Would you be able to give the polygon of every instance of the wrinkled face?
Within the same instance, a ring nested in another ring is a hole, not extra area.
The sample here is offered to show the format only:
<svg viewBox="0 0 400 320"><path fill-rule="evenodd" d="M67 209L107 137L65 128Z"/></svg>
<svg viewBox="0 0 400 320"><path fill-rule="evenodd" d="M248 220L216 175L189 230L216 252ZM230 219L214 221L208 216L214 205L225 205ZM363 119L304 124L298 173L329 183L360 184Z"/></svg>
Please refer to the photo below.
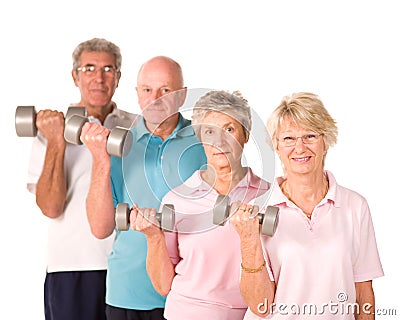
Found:
<svg viewBox="0 0 400 320"><path fill-rule="evenodd" d="M173 115L177 114L179 109L184 103L186 96L186 88L182 88L182 81L174 68L162 61L155 61L143 67L143 68L138 76L138 84L136 89L138 97L138 102L146 122L154 125L158 125Z"/></svg>
<svg viewBox="0 0 400 320"><path fill-rule="evenodd" d="M80 62L80 67L86 67L87 70L92 66L94 67L93 71L73 71L72 75L76 86L80 89L82 101L86 107L102 108L104 106L108 106L118 85L121 73L115 71L115 62L114 55L106 52L89 52L85 51L81 53ZM104 67L112 67L109 69ZM108 72L105 71L106 68Z"/></svg>
<svg viewBox="0 0 400 320"><path fill-rule="evenodd" d="M202 120L200 126L200 141L202 142L206 155L208 164L216 168L233 167L240 165L244 146L248 139L245 134L243 127L237 120L221 112L209 112Z"/></svg>
<svg viewBox="0 0 400 320"><path fill-rule="evenodd" d="M319 173L323 171L324 162L324 158L327 152L324 141L323 136L315 132L303 128L296 125L292 120L284 119L277 136L278 141L277 144L276 149L286 173L302 174L315 173Z"/></svg>

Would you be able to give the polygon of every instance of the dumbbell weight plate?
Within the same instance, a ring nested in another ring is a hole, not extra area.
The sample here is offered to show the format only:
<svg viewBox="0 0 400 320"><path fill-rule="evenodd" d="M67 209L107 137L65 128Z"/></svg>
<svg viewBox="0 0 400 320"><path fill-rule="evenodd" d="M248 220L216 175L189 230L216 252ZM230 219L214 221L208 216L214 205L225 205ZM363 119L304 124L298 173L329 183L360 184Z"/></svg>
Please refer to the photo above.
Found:
<svg viewBox="0 0 400 320"><path fill-rule="evenodd" d="M34 106L17 106L15 114L15 126L16 132L19 137L34 137L37 135L36 118L36 111Z"/></svg>
<svg viewBox="0 0 400 320"><path fill-rule="evenodd" d="M267 208L264 214L259 214L259 217L261 217L261 225L262 223L261 229L261 233L268 236L272 237L274 234L276 230L278 224L279 218L279 208L274 206L267 206Z"/></svg>
<svg viewBox="0 0 400 320"><path fill-rule="evenodd" d="M107 139L107 150L108 154L119 157L125 157L129 152L133 142L132 134L130 130L120 127L115 127L110 133Z"/></svg>
<svg viewBox="0 0 400 320"><path fill-rule="evenodd" d="M213 210L213 224L222 226L225 224L226 220L229 216L229 207L230 209L229 202L229 196L219 194L217 198L216 203Z"/></svg>
<svg viewBox="0 0 400 320"><path fill-rule="evenodd" d="M67 109L67 112L65 116L65 122L67 122L71 116L75 115L79 115L83 117L87 117L87 112L85 107L73 106L72 106Z"/></svg>
<svg viewBox="0 0 400 320"><path fill-rule="evenodd" d="M160 223L161 229L165 231L173 231L175 224L175 210L173 205L171 204L164 204L161 212L159 215L158 220Z"/></svg>
<svg viewBox="0 0 400 320"><path fill-rule="evenodd" d="M115 221L117 230L122 231L127 231L129 228L129 221L130 211L129 207L127 203L119 203L116 208L115 215Z"/></svg>
<svg viewBox="0 0 400 320"><path fill-rule="evenodd" d="M82 128L84 124L84 123L88 122L88 118L78 115L72 115L66 122L65 124L64 137L67 142L77 145L81 145L82 143L80 139Z"/></svg>

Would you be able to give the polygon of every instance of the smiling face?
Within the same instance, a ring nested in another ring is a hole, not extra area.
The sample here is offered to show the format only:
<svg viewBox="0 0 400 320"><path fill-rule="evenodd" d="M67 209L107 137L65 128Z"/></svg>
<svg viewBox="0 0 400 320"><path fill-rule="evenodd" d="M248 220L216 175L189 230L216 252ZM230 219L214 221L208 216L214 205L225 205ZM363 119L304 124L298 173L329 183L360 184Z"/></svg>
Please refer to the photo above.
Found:
<svg viewBox="0 0 400 320"><path fill-rule="evenodd" d="M299 126L294 122L286 117L282 123L278 132L277 138L279 141L277 142L276 149L284 168L286 174L319 174L323 172L324 162L324 158L327 152L324 141L323 136L313 131L305 129ZM299 138L304 136L311 137L316 137L315 143L309 143L305 144L301 138ZM296 139L294 146L286 146L283 140L292 140Z"/></svg>
<svg viewBox="0 0 400 320"><path fill-rule="evenodd" d="M217 170L225 168L230 168L232 171L235 168L241 167L241 161L244 145L248 141L242 125L235 119L221 112L212 112L207 113L202 120L200 126L200 139L203 145L206 155L208 165L213 167Z"/></svg>

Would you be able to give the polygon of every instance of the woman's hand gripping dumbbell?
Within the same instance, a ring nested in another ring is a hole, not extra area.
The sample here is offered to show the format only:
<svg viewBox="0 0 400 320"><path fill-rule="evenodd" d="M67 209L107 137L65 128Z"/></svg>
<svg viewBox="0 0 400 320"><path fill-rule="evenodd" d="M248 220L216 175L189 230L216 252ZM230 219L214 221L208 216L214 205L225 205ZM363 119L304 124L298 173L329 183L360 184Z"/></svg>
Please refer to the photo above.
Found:
<svg viewBox="0 0 400 320"><path fill-rule="evenodd" d="M65 140L73 144L85 144L92 154L98 154L103 152L107 152L107 154L119 157L124 157L129 152L132 145L132 133L127 129L121 127L117 127L111 130L110 130L95 122L89 122L88 118L80 116L74 115L66 122L64 133Z"/></svg>
<svg viewBox="0 0 400 320"><path fill-rule="evenodd" d="M120 231L124 231L128 230L130 225L131 229L145 233L147 235L151 235L152 232L159 232L160 229L164 231L173 231L175 224L175 210L173 204L165 204L160 212L156 212L156 209L152 208L139 208L135 205L130 210L128 203L119 203L116 208L115 215L116 228Z"/></svg>
<svg viewBox="0 0 400 320"><path fill-rule="evenodd" d="M277 227L279 219L279 208L274 206L267 206L265 212L259 212L259 208L258 205L250 205L233 202L231 206L229 196L223 195L219 195L215 204L213 212L213 223L217 225L224 225L227 219L230 219L235 225L235 223L241 227L240 221L248 219L249 220L255 220L262 226L260 231L262 235L273 236Z"/></svg>

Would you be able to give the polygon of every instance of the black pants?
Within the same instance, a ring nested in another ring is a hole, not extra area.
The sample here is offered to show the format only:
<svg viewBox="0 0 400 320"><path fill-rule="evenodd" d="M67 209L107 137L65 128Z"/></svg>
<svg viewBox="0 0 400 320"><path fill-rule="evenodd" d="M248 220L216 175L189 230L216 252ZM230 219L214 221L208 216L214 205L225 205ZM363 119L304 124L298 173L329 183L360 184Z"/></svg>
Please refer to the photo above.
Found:
<svg viewBox="0 0 400 320"><path fill-rule="evenodd" d="M44 290L45 320L106 320L105 309L106 275L106 270L98 271L84 271L62 272L47 273L45 283Z"/></svg>
<svg viewBox="0 0 400 320"><path fill-rule="evenodd" d="M119 308L108 305L106 305L107 320L165 320L163 316L164 309L159 308L151 310L135 310Z"/></svg>

